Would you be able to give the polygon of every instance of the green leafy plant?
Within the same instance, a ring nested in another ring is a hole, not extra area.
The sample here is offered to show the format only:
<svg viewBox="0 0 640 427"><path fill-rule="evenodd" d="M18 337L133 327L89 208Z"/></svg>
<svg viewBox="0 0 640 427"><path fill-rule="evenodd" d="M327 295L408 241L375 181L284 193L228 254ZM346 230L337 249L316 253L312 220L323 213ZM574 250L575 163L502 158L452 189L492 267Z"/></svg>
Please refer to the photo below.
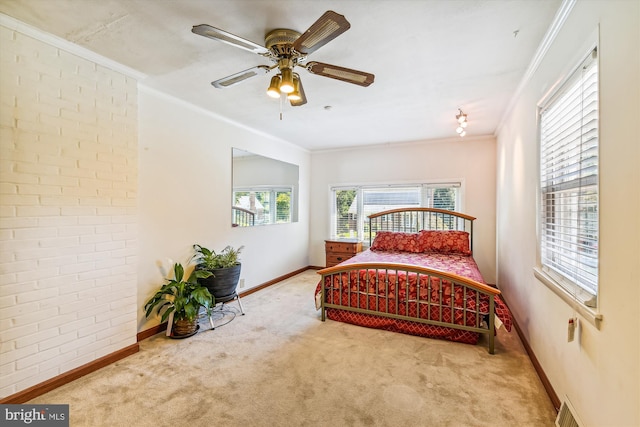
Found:
<svg viewBox="0 0 640 427"><path fill-rule="evenodd" d="M159 289L153 297L146 302L145 307L147 317L149 317L155 307L158 314L162 313L161 321L164 322L172 312L174 315L174 320L180 320L182 319L192 321L196 319L200 307L205 307L209 316L215 303L215 299L211 294L208 289L197 282L197 278L206 278L212 275L210 272L203 270L194 270L187 280L184 280L184 267L179 262L174 265L174 279L166 279L168 282Z"/></svg>
<svg viewBox="0 0 640 427"><path fill-rule="evenodd" d="M197 244L194 245L195 254L193 259L196 263L196 269L208 271L221 268L233 267L239 263L239 255L244 246L241 246L236 249L230 246L226 247L219 253Z"/></svg>

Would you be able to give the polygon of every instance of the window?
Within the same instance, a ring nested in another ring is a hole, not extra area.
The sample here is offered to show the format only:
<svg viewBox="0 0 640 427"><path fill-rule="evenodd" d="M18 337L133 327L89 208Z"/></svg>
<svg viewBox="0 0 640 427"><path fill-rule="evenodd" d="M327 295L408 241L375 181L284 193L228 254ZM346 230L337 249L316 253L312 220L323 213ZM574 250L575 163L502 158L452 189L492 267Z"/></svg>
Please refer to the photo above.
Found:
<svg viewBox="0 0 640 427"><path fill-rule="evenodd" d="M233 191L233 206L237 207L250 211L255 214L252 225L261 225L291 222L291 214L292 192L292 188L268 187L237 189Z"/></svg>
<svg viewBox="0 0 640 427"><path fill-rule="evenodd" d="M457 210L459 206L460 191L460 183L444 183L442 184L420 184L404 185L335 187L331 189L333 202L332 217L332 238L357 238L363 240L367 232L367 215L389 209L404 207L431 207L449 210Z"/></svg>
<svg viewBox="0 0 640 427"><path fill-rule="evenodd" d="M540 257L542 270L573 295L587 292L585 300L593 299L585 305L595 306L595 298L598 288L598 241L599 237L598 204L598 146L599 142L598 121L598 71L596 49L590 55L567 81L540 110L540 204L541 208L540 225Z"/></svg>

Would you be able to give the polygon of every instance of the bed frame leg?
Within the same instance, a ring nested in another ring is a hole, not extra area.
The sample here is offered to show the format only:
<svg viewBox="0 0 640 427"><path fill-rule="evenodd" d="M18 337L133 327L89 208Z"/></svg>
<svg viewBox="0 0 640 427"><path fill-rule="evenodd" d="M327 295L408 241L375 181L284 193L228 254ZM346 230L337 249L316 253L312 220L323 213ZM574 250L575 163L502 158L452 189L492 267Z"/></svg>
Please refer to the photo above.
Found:
<svg viewBox="0 0 640 427"><path fill-rule="evenodd" d="M495 298L491 295L489 302L489 334L488 332L489 338L489 353L494 355L494 351L495 335L496 334L495 327Z"/></svg>
<svg viewBox="0 0 640 427"><path fill-rule="evenodd" d="M494 354L494 334L493 327L492 329L489 333L489 352L490 354Z"/></svg>
<svg viewBox="0 0 640 427"><path fill-rule="evenodd" d="M321 313L321 321L326 321L325 304L326 291L325 286L325 277L323 274L321 281L322 284L321 289L321 303L320 301L321 309L320 307Z"/></svg>

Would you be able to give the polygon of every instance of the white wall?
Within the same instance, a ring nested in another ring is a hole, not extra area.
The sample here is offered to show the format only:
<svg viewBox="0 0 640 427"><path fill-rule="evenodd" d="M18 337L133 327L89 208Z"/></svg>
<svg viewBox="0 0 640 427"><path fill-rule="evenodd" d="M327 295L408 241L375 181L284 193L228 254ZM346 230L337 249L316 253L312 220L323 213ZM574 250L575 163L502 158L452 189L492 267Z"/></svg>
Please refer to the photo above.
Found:
<svg viewBox="0 0 640 427"><path fill-rule="evenodd" d="M33 37L24 33L27 29L16 24L17 28L0 25L0 92L1 96L0 231L0 397L5 397L136 343L137 167L137 84L135 79L74 54L43 34Z"/></svg>
<svg viewBox="0 0 640 427"><path fill-rule="evenodd" d="M471 137L419 142L317 152L312 154L312 165L313 179L311 192L314 196L311 202L310 259L312 265L325 266L324 240L330 237L330 211L329 188L334 185L420 182L461 180L463 184L462 211L477 218L474 224L474 256L487 283L495 283L495 141L494 137L472 138Z"/></svg>
<svg viewBox="0 0 640 427"><path fill-rule="evenodd" d="M638 136L638 121L640 114L640 1L578 1L560 32L524 90L498 135L497 162L498 197L497 210L498 282L527 340L560 399L568 397L587 426L640 426L640 319L637 313L640 296L640 181L638 171L640 160L640 142ZM600 232L599 311L605 316L600 329L581 318L578 338L573 342L567 343L567 321L573 314L573 309L533 276L533 269L536 265L536 209L537 156L536 105L549 90L587 51L581 49L600 25Z"/></svg>
<svg viewBox="0 0 640 427"><path fill-rule="evenodd" d="M241 256L242 268L241 279L245 279L246 290L308 265L308 252L310 161L309 153L291 144L266 137L222 120L204 111L141 86L139 97L140 161L139 183L140 199L140 252L138 272L139 284L138 293L139 329L143 330L159 322L156 318L146 320L141 308L157 287L163 283L163 271L170 269L168 259L186 264L193 253L192 245L196 243L217 251L228 245L236 247L245 245ZM232 146L237 148L300 166L299 201L299 222L253 227L231 227L232 171Z"/></svg>

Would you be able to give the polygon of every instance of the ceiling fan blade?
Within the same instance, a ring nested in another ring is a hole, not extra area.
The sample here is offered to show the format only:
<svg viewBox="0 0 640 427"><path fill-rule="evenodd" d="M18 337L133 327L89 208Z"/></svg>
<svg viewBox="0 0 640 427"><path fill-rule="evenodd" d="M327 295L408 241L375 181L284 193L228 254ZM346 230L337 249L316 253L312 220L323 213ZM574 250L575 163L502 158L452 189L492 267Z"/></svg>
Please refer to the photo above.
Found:
<svg viewBox="0 0 640 427"><path fill-rule="evenodd" d="M265 74L271 71L271 68L267 66L261 65L242 71L212 82L212 85L217 88L226 88L235 85L244 81L248 79L256 76Z"/></svg>
<svg viewBox="0 0 640 427"><path fill-rule="evenodd" d="M193 26L192 32L196 34L226 43L233 46L261 55L269 55L270 51L263 46L220 29L204 24Z"/></svg>
<svg viewBox="0 0 640 427"><path fill-rule="evenodd" d="M303 54L310 54L349 29L351 24L346 20L344 16L332 11L327 11L307 30L293 43L292 48Z"/></svg>
<svg viewBox="0 0 640 427"><path fill-rule="evenodd" d="M307 101L306 97L302 83L302 82L299 78L298 84L298 88L300 95L300 99L298 100L290 100L290 102L291 106L301 106L307 103Z"/></svg>
<svg viewBox="0 0 640 427"><path fill-rule="evenodd" d="M311 61L304 66L308 71L314 74L323 76L366 87L373 83L375 77L373 74L361 71L346 68L328 64Z"/></svg>

